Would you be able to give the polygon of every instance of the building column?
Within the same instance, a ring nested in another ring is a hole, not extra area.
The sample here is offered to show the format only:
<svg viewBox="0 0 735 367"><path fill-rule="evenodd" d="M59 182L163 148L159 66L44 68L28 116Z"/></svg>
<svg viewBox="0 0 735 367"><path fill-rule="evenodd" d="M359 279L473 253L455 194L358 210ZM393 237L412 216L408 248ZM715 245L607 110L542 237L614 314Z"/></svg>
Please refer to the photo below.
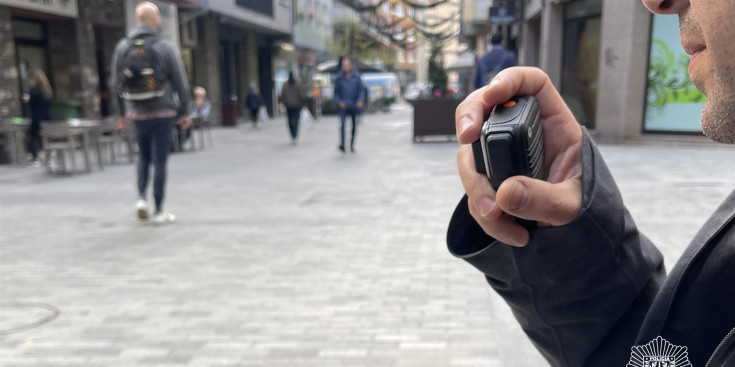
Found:
<svg viewBox="0 0 735 367"><path fill-rule="evenodd" d="M542 14L541 36L539 62L540 66L548 75L553 84L557 89L561 88L562 60L564 25L564 18L563 5L553 5L547 2Z"/></svg>
<svg viewBox="0 0 735 367"><path fill-rule="evenodd" d="M632 1L604 0L601 36L601 50L599 71L596 120L596 136L599 141L618 142L628 137L640 135L643 123L648 69L649 39L651 23L651 16L640 2Z"/></svg>
<svg viewBox="0 0 735 367"><path fill-rule="evenodd" d="M96 51L96 46L95 31L92 19L94 15L91 13L96 9L90 4L86 4L85 1L79 1L79 15L76 26L76 32L79 75L80 91L79 96L81 103L81 115L87 118L100 118L100 111L99 78Z"/></svg>
<svg viewBox="0 0 735 367"><path fill-rule="evenodd" d="M203 87L207 92L207 97L211 104L210 120L213 124L217 125L221 124L221 120L222 100L220 82L219 35L219 26L217 21L210 13L197 19L198 37L197 45L194 55L194 63L196 83L194 85Z"/></svg>
<svg viewBox="0 0 735 367"><path fill-rule="evenodd" d="M19 83L19 77L16 62L16 55L11 12L9 8L0 5L0 120L5 119L9 117L20 116L22 112L20 104L19 92L20 88Z"/></svg>

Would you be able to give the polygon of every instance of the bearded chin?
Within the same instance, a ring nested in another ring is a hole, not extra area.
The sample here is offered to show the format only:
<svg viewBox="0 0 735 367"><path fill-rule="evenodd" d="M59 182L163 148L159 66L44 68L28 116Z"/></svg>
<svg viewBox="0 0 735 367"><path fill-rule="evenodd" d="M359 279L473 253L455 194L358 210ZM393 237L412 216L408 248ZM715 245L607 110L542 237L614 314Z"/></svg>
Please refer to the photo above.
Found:
<svg viewBox="0 0 735 367"><path fill-rule="evenodd" d="M702 111L701 118L701 123L702 129L705 135L716 142L726 144L735 144L735 96L728 98L717 98L723 95L718 93L706 103Z"/></svg>

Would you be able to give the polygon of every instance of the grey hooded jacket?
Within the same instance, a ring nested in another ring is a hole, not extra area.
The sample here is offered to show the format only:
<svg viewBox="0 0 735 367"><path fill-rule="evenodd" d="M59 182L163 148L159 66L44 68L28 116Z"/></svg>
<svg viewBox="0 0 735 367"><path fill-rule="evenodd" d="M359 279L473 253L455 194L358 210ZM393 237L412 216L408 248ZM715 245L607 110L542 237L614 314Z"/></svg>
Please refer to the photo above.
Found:
<svg viewBox="0 0 735 367"><path fill-rule="evenodd" d="M111 94L117 98L117 107L120 116L126 116L127 111L138 115L174 111L177 118L189 114L190 89L178 50L172 42L166 39L160 39L153 46L154 51L163 58L163 66L168 77L168 82L165 88L165 93L162 97L149 100L132 102L123 100L118 94L117 85L117 69L122 59L124 52L128 49L130 40L142 37L158 37L158 31L148 26L137 26L124 38L116 45L112 59L110 88Z"/></svg>
<svg viewBox="0 0 735 367"><path fill-rule="evenodd" d="M735 190L708 220L686 250L667 278L661 253L636 227L624 204L614 181L595 145L585 130L583 146L583 202L581 211L574 221L564 226L534 229L527 247L517 248L500 243L486 234L470 215L466 195L456 209L448 230L448 247L452 254L465 260L482 272L490 285L510 306L514 315L529 338L552 366L626 366L631 359L631 348L646 344L660 336L672 344L688 348L688 357L693 366L735 366L735 200Z"/></svg>

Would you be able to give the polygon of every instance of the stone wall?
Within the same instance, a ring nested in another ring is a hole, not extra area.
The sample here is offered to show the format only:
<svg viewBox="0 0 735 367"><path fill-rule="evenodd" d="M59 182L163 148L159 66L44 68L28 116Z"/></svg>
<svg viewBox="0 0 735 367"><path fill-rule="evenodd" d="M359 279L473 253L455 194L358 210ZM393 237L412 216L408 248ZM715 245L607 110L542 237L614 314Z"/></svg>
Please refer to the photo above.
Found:
<svg viewBox="0 0 735 367"><path fill-rule="evenodd" d="M10 9L6 7L0 6L0 120L10 117L21 115L21 109L19 95L18 72L16 65L16 58L12 19Z"/></svg>

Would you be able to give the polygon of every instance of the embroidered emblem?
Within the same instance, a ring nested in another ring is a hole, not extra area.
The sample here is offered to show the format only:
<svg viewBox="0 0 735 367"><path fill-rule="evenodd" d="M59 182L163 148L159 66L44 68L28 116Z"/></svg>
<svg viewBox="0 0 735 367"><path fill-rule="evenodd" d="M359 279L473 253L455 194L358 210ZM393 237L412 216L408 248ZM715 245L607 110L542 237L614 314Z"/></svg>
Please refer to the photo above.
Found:
<svg viewBox="0 0 735 367"><path fill-rule="evenodd" d="M647 344L640 346L635 346L631 348L631 358L626 367L692 367L688 357L687 347L683 346L676 346L659 336Z"/></svg>

